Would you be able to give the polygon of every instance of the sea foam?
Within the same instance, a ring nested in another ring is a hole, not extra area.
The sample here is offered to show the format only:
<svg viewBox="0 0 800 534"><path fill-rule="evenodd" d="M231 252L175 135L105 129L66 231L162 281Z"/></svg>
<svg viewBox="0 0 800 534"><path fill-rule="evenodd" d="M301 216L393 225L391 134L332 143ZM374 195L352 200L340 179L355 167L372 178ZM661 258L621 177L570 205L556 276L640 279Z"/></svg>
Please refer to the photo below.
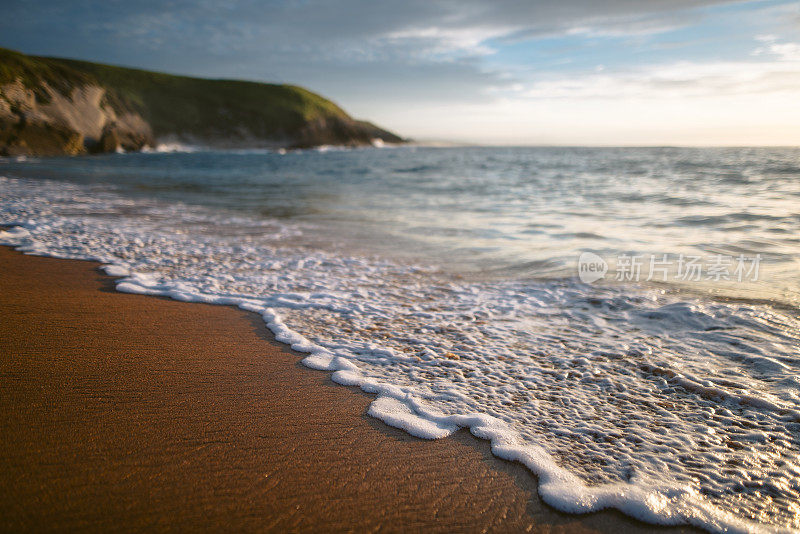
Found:
<svg viewBox="0 0 800 534"><path fill-rule="evenodd" d="M367 413L418 437L437 440L463 427L491 443L494 455L524 464L539 477L539 494L549 504L565 512L584 513L612 507L655 525L692 524L712 531L745 532L789 531L798 528L797 503L800 499L798 364L800 321L765 306L693 300L635 287L589 287L574 281L465 283L429 268L299 247L299 237L310 228L191 206L130 198L71 184L0 178L0 242L28 253L99 261L124 292L166 296L182 301L233 305L261 315L276 339L306 354L304 365L332 373L332 380L376 395Z"/></svg>

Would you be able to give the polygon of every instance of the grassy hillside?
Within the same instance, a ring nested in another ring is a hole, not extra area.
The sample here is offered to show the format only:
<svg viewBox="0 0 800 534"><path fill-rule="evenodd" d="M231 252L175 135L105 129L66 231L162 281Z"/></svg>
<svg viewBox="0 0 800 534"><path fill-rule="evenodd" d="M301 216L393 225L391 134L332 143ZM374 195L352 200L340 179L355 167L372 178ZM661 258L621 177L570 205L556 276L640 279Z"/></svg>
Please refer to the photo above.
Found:
<svg viewBox="0 0 800 534"><path fill-rule="evenodd" d="M353 120L336 104L301 87L241 81L201 79L65 59L29 56L0 48L0 86L21 79L25 86L35 91L38 100L46 101L47 93L41 90L42 82L68 96L74 87L90 84L103 86L107 91L106 101L117 113L132 112L139 114L149 123L156 138L168 136L214 142L234 144L257 140L300 146L328 143L355 144L369 142L370 138L379 137L389 142L401 142L400 138L371 124Z"/></svg>
<svg viewBox="0 0 800 534"><path fill-rule="evenodd" d="M245 129L254 136L267 138L282 133L290 134L299 130L310 121L331 118L348 119L347 114L333 103L300 87L239 81L199 79L69 60L57 60L59 64L90 76L109 89L110 104L117 110L129 110L138 112L150 123L156 135L186 133L204 138L230 135L239 136Z"/></svg>

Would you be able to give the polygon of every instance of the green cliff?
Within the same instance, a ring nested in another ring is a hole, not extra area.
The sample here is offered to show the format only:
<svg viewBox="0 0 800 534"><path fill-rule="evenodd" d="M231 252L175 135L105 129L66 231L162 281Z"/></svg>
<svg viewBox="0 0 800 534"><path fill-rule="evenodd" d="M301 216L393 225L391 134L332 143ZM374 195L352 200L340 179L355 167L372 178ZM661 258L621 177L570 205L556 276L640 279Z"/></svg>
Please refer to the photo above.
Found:
<svg viewBox="0 0 800 534"><path fill-rule="evenodd" d="M72 60L29 56L0 48L0 155L56 155L140 149L166 140L227 148L242 147L273 147L298 148L322 145L364 145L380 140L387 143L403 143L401 138L372 124L353 119L334 103L301 87L240 81L200 79Z"/></svg>

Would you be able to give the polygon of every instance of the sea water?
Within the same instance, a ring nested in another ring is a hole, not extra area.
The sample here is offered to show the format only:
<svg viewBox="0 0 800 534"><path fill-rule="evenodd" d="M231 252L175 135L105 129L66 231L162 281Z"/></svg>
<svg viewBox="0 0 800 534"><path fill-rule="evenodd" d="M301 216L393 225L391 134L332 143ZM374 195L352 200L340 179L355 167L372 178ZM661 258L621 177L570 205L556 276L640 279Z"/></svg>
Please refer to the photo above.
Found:
<svg viewBox="0 0 800 534"><path fill-rule="evenodd" d="M377 394L368 413L421 438L442 438L463 427L490 441L495 455L524 463L539 477L541 498L564 512L586 512L611 507L653 524L693 524L714 531L791 531L800 528L800 149L394 148L287 152L180 150L171 152L0 161L0 241L30 253L101 261L121 291L232 305L261 314L278 339L308 354L305 365L332 372L332 380Z"/></svg>

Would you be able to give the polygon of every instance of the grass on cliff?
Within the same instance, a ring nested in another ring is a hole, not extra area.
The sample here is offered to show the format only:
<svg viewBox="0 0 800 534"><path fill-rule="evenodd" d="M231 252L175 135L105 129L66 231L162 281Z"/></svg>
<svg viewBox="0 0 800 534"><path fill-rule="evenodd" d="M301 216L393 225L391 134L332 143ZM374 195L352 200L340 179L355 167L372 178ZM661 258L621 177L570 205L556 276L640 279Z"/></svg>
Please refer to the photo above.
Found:
<svg viewBox="0 0 800 534"><path fill-rule="evenodd" d="M96 83L106 88L108 103L117 111L136 111L151 124L156 135L172 134L196 136L200 138L240 138L246 136L262 138L274 138L294 133L310 121L337 118L350 120L347 114L334 103L301 87L241 81L201 79L105 65L75 60L30 56L0 48L0 86L20 78L26 86L33 89L39 99L47 99L46 93L40 90L42 80L66 96L76 87Z"/></svg>
<svg viewBox="0 0 800 534"><path fill-rule="evenodd" d="M33 90L40 102L46 103L49 99L48 95L41 89L41 81L45 82L51 87L65 95L69 95L74 87L85 85L94 81L91 77L59 62L45 58L39 58L25 55L11 50L0 48L0 86L19 80L28 88Z"/></svg>

